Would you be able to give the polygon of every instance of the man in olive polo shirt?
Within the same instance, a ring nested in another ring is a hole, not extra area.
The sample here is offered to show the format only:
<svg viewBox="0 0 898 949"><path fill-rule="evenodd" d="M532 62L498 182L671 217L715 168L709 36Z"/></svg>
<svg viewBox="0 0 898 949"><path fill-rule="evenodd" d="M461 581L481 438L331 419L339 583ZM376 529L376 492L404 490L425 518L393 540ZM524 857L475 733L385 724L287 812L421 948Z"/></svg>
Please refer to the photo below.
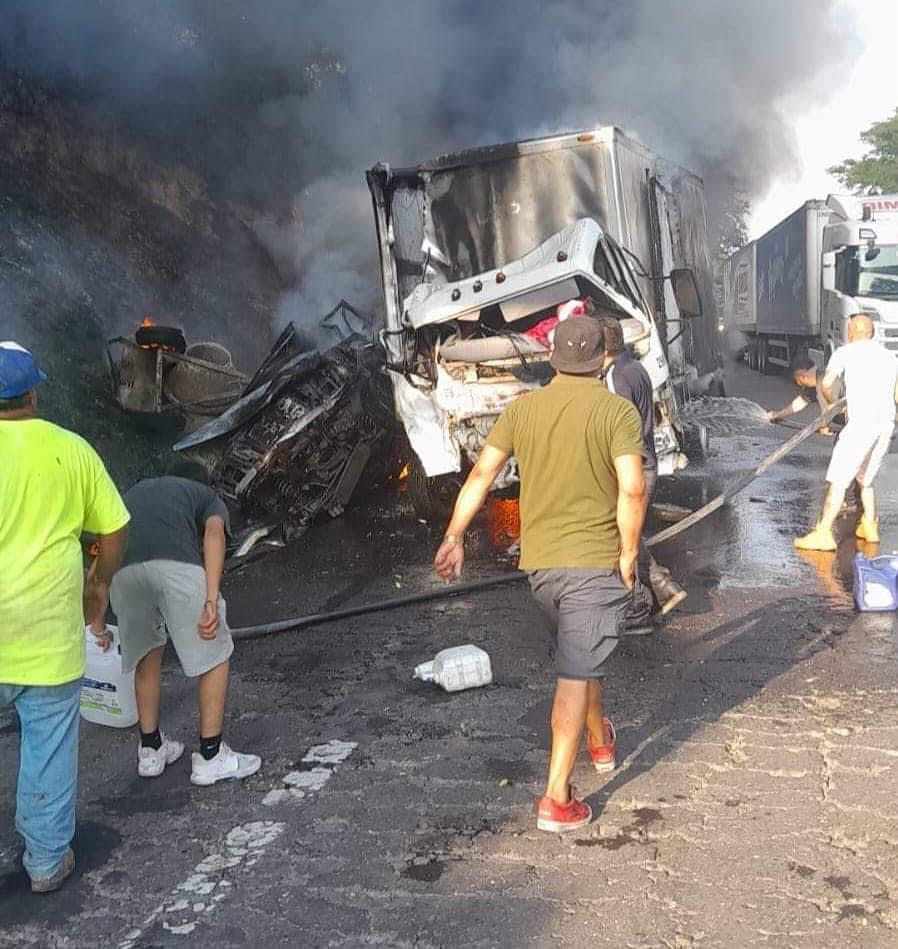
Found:
<svg viewBox="0 0 898 949"><path fill-rule="evenodd" d="M551 721L552 747L546 791L538 806L537 827L549 831L571 830L590 822L591 809L571 794L570 779L585 727L589 754L599 772L615 768L615 735L612 723L603 716L602 685L603 665L616 647L634 579L646 500L641 422L634 405L608 391L596 378L605 361L602 325L594 317L584 316L558 324L550 362L558 373L548 386L525 394L502 413L458 497L447 532L435 558L435 569L444 580L460 576L464 562L463 535L511 455L516 458L520 475L521 568L529 573L531 590L553 629L557 678Z"/></svg>

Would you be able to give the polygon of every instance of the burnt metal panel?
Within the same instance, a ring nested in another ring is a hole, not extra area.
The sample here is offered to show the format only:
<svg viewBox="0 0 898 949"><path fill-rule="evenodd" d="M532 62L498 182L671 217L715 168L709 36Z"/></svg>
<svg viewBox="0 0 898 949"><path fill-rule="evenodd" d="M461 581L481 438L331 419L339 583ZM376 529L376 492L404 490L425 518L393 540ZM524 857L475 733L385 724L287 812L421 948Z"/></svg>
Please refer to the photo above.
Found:
<svg viewBox="0 0 898 949"><path fill-rule="evenodd" d="M381 195L378 224L389 333L402 327L402 302L420 281L450 282L499 267L522 256L578 218L590 217L635 255L651 274L654 256L648 179L662 177L680 232L673 240L678 265L695 269L706 316L692 330L700 372L716 365L717 323L701 179L656 157L651 151L613 126L599 130L476 149L440 158L411 169L391 170L381 165L367 173L377 212ZM650 279L640 278L641 288L651 310L657 309Z"/></svg>

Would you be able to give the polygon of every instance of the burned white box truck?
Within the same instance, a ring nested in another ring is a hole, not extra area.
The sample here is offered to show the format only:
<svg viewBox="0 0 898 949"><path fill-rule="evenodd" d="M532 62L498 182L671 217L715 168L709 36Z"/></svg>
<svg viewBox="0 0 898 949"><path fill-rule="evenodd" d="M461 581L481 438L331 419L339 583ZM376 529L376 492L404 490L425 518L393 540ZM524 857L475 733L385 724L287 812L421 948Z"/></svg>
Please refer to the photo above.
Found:
<svg viewBox="0 0 898 949"><path fill-rule="evenodd" d="M410 483L419 510L434 506L448 477L449 494L478 454L497 416L511 401L547 380L550 342L545 333L558 305L574 298L591 298L599 314L620 319L625 339L650 374L655 392L655 443L662 475L685 466L684 431L677 402L696 388L696 377L710 378L718 365L717 328L702 182L698 177L658 156L615 127L470 150L402 170L380 163L366 173L374 204L385 298L384 345L398 413L414 453ZM503 475L501 488L516 479L513 463Z"/></svg>

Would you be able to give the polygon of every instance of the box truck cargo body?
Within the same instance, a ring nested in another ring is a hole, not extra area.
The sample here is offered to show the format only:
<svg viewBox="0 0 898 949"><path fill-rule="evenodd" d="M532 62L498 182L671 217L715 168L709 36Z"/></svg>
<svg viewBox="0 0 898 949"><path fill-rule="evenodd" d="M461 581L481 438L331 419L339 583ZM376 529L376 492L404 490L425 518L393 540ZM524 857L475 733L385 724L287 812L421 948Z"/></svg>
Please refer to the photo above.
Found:
<svg viewBox="0 0 898 949"><path fill-rule="evenodd" d="M773 366L789 367L807 352L822 365L847 338L847 322L854 313L867 313L875 323L876 337L888 348L898 351L898 200L893 196L854 196L830 195L826 201L808 201L776 226L729 257L724 270L724 327L730 332L744 334L748 365L765 373Z"/></svg>
<svg viewBox="0 0 898 949"><path fill-rule="evenodd" d="M380 164L367 172L377 226L386 310L384 341L400 416L427 478L458 471L473 461L496 417L509 401L546 380L548 346L535 346L529 330L552 315L558 302L590 296L602 311L620 319L626 338L652 378L656 400L656 449L667 472L682 464L676 391L685 391L689 379L717 367L717 332L701 179L663 160L616 128L604 129L471 150L403 170Z"/></svg>

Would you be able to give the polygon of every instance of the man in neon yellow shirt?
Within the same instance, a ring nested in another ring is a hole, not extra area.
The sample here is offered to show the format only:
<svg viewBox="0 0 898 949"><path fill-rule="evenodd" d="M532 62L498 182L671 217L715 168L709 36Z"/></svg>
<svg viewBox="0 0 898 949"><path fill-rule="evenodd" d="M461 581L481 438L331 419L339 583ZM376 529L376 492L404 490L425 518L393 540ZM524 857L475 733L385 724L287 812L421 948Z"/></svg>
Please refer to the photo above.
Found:
<svg viewBox="0 0 898 949"><path fill-rule="evenodd" d="M36 893L57 890L75 866L70 844L74 833L80 687L85 665L84 621L101 630L108 602L108 586L122 559L129 515L100 458L81 437L37 417L36 387L47 378L30 353L13 342L0 342L0 629L0 707L14 704L20 721L21 738L15 827L25 840L23 863ZM99 553L94 574L85 586L80 541L83 530L99 535Z"/></svg>

